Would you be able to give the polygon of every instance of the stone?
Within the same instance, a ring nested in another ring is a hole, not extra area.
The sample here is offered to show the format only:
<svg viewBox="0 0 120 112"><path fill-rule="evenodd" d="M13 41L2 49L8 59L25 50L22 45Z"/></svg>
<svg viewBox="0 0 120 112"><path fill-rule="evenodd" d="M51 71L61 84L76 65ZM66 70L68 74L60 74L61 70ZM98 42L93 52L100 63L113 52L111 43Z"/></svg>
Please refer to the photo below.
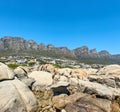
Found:
<svg viewBox="0 0 120 112"><path fill-rule="evenodd" d="M35 80L38 84L47 86L51 85L53 81L52 76L52 74L47 72L41 71L33 71L33 72L29 74L29 77L36 79Z"/></svg>
<svg viewBox="0 0 120 112"><path fill-rule="evenodd" d="M62 94L68 94L69 96L69 92L67 88L69 85L69 83L67 82L59 82L55 84L50 87L53 91L54 95L54 96Z"/></svg>
<svg viewBox="0 0 120 112"><path fill-rule="evenodd" d="M90 96L86 96L73 103L71 103L67 104L65 108L66 112L111 112L112 108L111 110L111 101L105 99L95 98L94 98Z"/></svg>
<svg viewBox="0 0 120 112"><path fill-rule="evenodd" d="M72 69L68 68L60 68L62 69L58 69L58 73L59 75L63 75L69 78L70 76L71 78L71 75Z"/></svg>
<svg viewBox="0 0 120 112"><path fill-rule="evenodd" d="M102 68L98 71L98 74L101 75L120 75L120 65L114 64L113 65L109 65Z"/></svg>
<svg viewBox="0 0 120 112"><path fill-rule="evenodd" d="M94 82L85 81L81 80L79 80L79 87L82 88L84 93L93 94L95 94L100 97L106 98L110 100L115 99L115 96L119 96L120 94L120 89L118 88L114 88L108 87L104 85Z"/></svg>
<svg viewBox="0 0 120 112"><path fill-rule="evenodd" d="M72 103L76 101L82 97L86 96L86 94L80 93L75 93L75 94L68 96L67 94L63 94L56 96L54 96L52 100L53 104L54 107L61 110L62 109L68 104Z"/></svg>
<svg viewBox="0 0 120 112"><path fill-rule="evenodd" d="M90 80L88 81L95 82L106 85L111 87L116 88L116 86L115 77L111 76L108 76L104 75L100 76L96 75L95 77L95 75L91 75L91 77L90 75L88 79Z"/></svg>
<svg viewBox="0 0 120 112"><path fill-rule="evenodd" d="M27 85L31 90L32 88L33 83L34 85L35 80L32 78L24 78L20 79L20 81Z"/></svg>
<svg viewBox="0 0 120 112"><path fill-rule="evenodd" d="M68 82L68 78L65 76L60 76L59 81Z"/></svg>
<svg viewBox="0 0 120 112"><path fill-rule="evenodd" d="M29 77L27 75L27 71L23 68L20 66L18 67L14 70L14 72L16 77L20 79L22 78Z"/></svg>
<svg viewBox="0 0 120 112"><path fill-rule="evenodd" d="M15 75L13 71L6 65L0 62L0 81L10 79L14 79L14 75Z"/></svg>
<svg viewBox="0 0 120 112"><path fill-rule="evenodd" d="M83 69L72 69L71 75L72 77L84 80L86 80L88 76L85 70Z"/></svg>
<svg viewBox="0 0 120 112"><path fill-rule="evenodd" d="M45 71L50 73L54 75L55 73L56 75L57 69L58 68L54 68L56 67L50 64L46 64L44 65L40 65L42 66L38 67L38 71Z"/></svg>
<svg viewBox="0 0 120 112"><path fill-rule="evenodd" d="M43 89L50 86L50 84L51 86L53 82L52 75L52 74L47 72L41 71L34 71L28 75L29 77L34 79L35 81L33 85L32 86L32 90L37 91L41 91L41 89Z"/></svg>
<svg viewBox="0 0 120 112"><path fill-rule="evenodd" d="M76 78L70 78L69 81L71 85L77 86L79 83L78 84L78 79Z"/></svg>
<svg viewBox="0 0 120 112"><path fill-rule="evenodd" d="M86 74L87 72L88 76L92 75L96 75L98 70L99 69L88 68L90 69L86 69Z"/></svg>
<svg viewBox="0 0 120 112"><path fill-rule="evenodd" d="M34 95L26 85L20 81L16 79L14 80L6 81L2 81L0 84L0 100L1 98L0 105L0 111L3 112L35 112L37 110L38 104L37 106L37 101Z"/></svg>
<svg viewBox="0 0 120 112"><path fill-rule="evenodd" d="M64 109L62 109L61 112L66 112L66 110Z"/></svg>

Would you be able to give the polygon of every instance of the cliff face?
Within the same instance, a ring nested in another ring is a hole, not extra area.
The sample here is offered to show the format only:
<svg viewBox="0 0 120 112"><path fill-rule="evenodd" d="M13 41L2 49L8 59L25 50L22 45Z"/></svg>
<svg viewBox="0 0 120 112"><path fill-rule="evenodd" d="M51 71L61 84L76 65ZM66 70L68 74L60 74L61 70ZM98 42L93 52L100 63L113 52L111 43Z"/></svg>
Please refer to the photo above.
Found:
<svg viewBox="0 0 120 112"><path fill-rule="evenodd" d="M100 62L101 61L109 61L113 63L115 62L116 63L120 63L120 55L111 55L108 51L102 50L104 51L97 52L96 49L88 50L90 49L86 46L80 47L73 50L70 50L66 47L55 47L55 46L51 44L47 45L47 46L41 43L42 44L37 44L36 42L32 40L27 41L23 38L17 37L4 36L6 37L1 38L0 41L0 54L5 54L5 51L8 56L10 52L10 54L12 53L17 54L15 53L20 53L21 55L24 54L29 54L27 55L31 54L32 55L33 53L37 55L45 55L54 57L58 57L61 58L59 57L65 58L76 59L80 60L79 59L84 61L84 59L92 61L96 61L95 60Z"/></svg>

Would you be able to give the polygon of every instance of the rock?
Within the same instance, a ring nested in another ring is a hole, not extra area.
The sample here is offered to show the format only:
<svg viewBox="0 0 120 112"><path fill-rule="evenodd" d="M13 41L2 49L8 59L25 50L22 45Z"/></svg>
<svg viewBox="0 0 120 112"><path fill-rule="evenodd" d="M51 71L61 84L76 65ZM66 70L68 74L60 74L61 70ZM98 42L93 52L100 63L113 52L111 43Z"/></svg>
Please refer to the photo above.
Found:
<svg viewBox="0 0 120 112"><path fill-rule="evenodd" d="M120 89L118 88L114 88L108 87L104 85L98 83L92 82L87 81L79 80L79 87L83 89L83 92L91 94L95 94L100 97L106 98L110 100L114 99L116 97L114 96L119 96L120 94Z"/></svg>
<svg viewBox="0 0 120 112"><path fill-rule="evenodd" d="M99 70L98 74L99 74L102 75L100 74L105 75L120 75L120 65L119 65L113 64L115 65L109 65L104 67Z"/></svg>
<svg viewBox="0 0 120 112"><path fill-rule="evenodd" d="M86 74L87 72L88 76L92 75L96 75L98 70L99 69L88 68L90 69L86 69Z"/></svg>
<svg viewBox="0 0 120 112"><path fill-rule="evenodd" d="M68 82L68 78L65 76L60 76L59 81L66 82Z"/></svg>
<svg viewBox="0 0 120 112"><path fill-rule="evenodd" d="M14 71L14 73L15 73L17 78L21 79L22 78L29 77L27 75L27 71L22 67L21 66L17 67Z"/></svg>
<svg viewBox="0 0 120 112"><path fill-rule="evenodd" d="M112 112L119 112L120 111L120 107L118 103L114 101L111 106L112 108Z"/></svg>
<svg viewBox="0 0 120 112"><path fill-rule="evenodd" d="M29 77L34 78L36 82L33 84L32 90L36 90L37 91L41 89L42 87L46 87L51 85L53 83L52 74L47 72L41 71L33 71L30 75L29 73Z"/></svg>
<svg viewBox="0 0 120 112"><path fill-rule="evenodd" d="M54 75L53 80L54 78L54 82L58 82L60 78L60 75L56 74L58 75Z"/></svg>
<svg viewBox="0 0 120 112"><path fill-rule="evenodd" d="M3 112L35 112L37 108L37 101L34 95L25 84L16 79L17 80L7 81L2 81L0 84L0 100L1 98L0 105L0 111Z"/></svg>
<svg viewBox="0 0 120 112"><path fill-rule="evenodd" d="M57 68L54 68L56 67L50 64L46 64L44 65L40 65L42 66L38 67L38 71L44 71L48 72L52 74L56 74L57 72Z"/></svg>
<svg viewBox="0 0 120 112"><path fill-rule="evenodd" d="M109 101L105 99L95 98L89 96L85 97L87 96L84 97L73 103L67 104L67 106L65 108L66 112L111 112L112 108L111 110L111 101Z"/></svg>
<svg viewBox="0 0 120 112"><path fill-rule="evenodd" d="M0 62L0 82L2 80L13 79L15 74L14 73L8 66Z"/></svg>
<svg viewBox="0 0 120 112"><path fill-rule="evenodd" d="M69 81L71 85L77 86L79 83L77 78L70 78Z"/></svg>
<svg viewBox="0 0 120 112"><path fill-rule="evenodd" d="M34 84L35 80L32 78L23 78L19 80L21 81L25 84L31 89L32 89L32 85Z"/></svg>
<svg viewBox="0 0 120 112"><path fill-rule="evenodd" d="M58 73L59 75L63 75L67 77L68 78L74 77L75 78L83 79L84 80L85 79L86 81L87 77L87 74L85 70L83 69L75 69L65 68L61 68L63 69L58 69Z"/></svg>
<svg viewBox="0 0 120 112"><path fill-rule="evenodd" d="M111 87L116 88L116 86L115 77L111 76L101 75L103 76L96 76L98 75L94 76L96 75L91 75L91 77L90 75L88 79L90 80L88 81L95 82L106 85Z"/></svg>
<svg viewBox="0 0 120 112"><path fill-rule="evenodd" d="M68 96L67 94L63 94L56 96L54 96L52 100L53 104L54 107L61 110L62 109L68 104L72 103L76 101L82 97L87 95L86 94L80 93L75 93L75 94Z"/></svg>
<svg viewBox="0 0 120 112"><path fill-rule="evenodd" d="M72 77L84 80L86 80L88 76L87 75L86 71L83 69L72 69L71 75Z"/></svg>
<svg viewBox="0 0 120 112"><path fill-rule="evenodd" d="M66 112L63 108L61 111L62 112Z"/></svg>
<svg viewBox="0 0 120 112"><path fill-rule="evenodd" d="M69 83L67 82L59 82L55 84L50 87L53 91L54 95L54 96L62 94L68 94L69 96L69 92L67 88L69 85Z"/></svg>

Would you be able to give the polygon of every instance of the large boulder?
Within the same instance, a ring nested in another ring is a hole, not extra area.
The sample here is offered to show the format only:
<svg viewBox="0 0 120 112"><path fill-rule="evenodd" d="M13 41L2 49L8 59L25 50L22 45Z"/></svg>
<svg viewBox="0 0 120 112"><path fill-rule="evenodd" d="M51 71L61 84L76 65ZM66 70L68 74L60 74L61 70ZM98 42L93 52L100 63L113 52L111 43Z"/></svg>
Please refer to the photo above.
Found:
<svg viewBox="0 0 120 112"><path fill-rule="evenodd" d="M49 86L53 83L52 74L47 72L41 71L33 71L33 72L29 74L29 77L33 78L33 80L34 78L36 82L34 83L32 88L34 89L32 90L39 89L41 87L45 87Z"/></svg>
<svg viewBox="0 0 120 112"><path fill-rule="evenodd" d="M14 77L14 72L6 65L0 62L0 82L2 80L13 79Z"/></svg>
<svg viewBox="0 0 120 112"><path fill-rule="evenodd" d="M18 67L14 70L14 72L19 79L23 78L28 77L27 75L27 71L24 69L25 68L20 66Z"/></svg>
<svg viewBox="0 0 120 112"><path fill-rule="evenodd" d="M61 94L57 96L54 96L52 100L53 104L54 107L61 110L62 109L68 104L76 102L77 100L85 96L86 96L86 94L80 93L76 93L74 94L69 96L66 94Z"/></svg>
<svg viewBox="0 0 120 112"><path fill-rule="evenodd" d="M70 78L69 81L71 85L77 86L79 84L78 79L79 78Z"/></svg>
<svg viewBox="0 0 120 112"><path fill-rule="evenodd" d="M98 69L90 68L86 69L85 70L89 77L90 74L91 75L96 75L98 71Z"/></svg>
<svg viewBox="0 0 120 112"><path fill-rule="evenodd" d="M120 89L118 88L106 87L108 86L104 85L94 82L87 81L79 80L79 88L81 88L82 89L84 93L93 94L95 94L100 97L109 99L110 100L115 99L115 97L120 96Z"/></svg>
<svg viewBox="0 0 120 112"><path fill-rule="evenodd" d="M58 73L59 75L63 75L69 78L71 78L72 77L81 79L86 80L88 76L85 70L83 69L77 69L65 68L61 68L63 69L58 69Z"/></svg>
<svg viewBox="0 0 120 112"><path fill-rule="evenodd" d="M44 65L40 65L42 66L38 67L37 71L44 71L48 72L52 74L56 74L57 72L57 68L54 66L50 64L46 64Z"/></svg>
<svg viewBox="0 0 120 112"><path fill-rule="evenodd" d="M72 69L71 73L71 77L78 78L79 79L86 80L88 76L87 75L86 71L83 69Z"/></svg>
<svg viewBox="0 0 120 112"><path fill-rule="evenodd" d="M67 82L61 82L63 81L59 82L55 84L53 84L50 88L53 90L54 96L57 95L64 94L62 93L67 94L69 95L69 92L67 88L67 86L68 88L70 84Z"/></svg>
<svg viewBox="0 0 120 112"><path fill-rule="evenodd" d="M34 95L25 84L20 81L16 79L17 80L7 81L2 81L0 84L0 100L1 98L0 105L0 111L3 112L35 112L37 108L37 101Z"/></svg>
<svg viewBox="0 0 120 112"><path fill-rule="evenodd" d="M67 104L67 106L65 108L66 112L111 112L112 108L111 107L111 101L105 99L95 98L90 96L86 96L82 98L81 98L77 101L76 102Z"/></svg>
<svg viewBox="0 0 120 112"><path fill-rule="evenodd" d="M26 67L20 66L18 67L14 70L14 72L16 77L25 84L31 89L33 84L35 81L33 78L29 78L28 75L29 69Z"/></svg>
<svg viewBox="0 0 120 112"><path fill-rule="evenodd" d="M115 80L115 77L114 77L110 75L109 76L103 75L100 76L96 75L90 75L88 79L90 80L88 81L95 82L105 85L115 88L117 87Z"/></svg>
<svg viewBox="0 0 120 112"><path fill-rule="evenodd" d="M59 68L57 72L59 72L56 74L63 75L69 78L70 77L72 76L70 75L72 71L72 69L68 68L61 68L60 70Z"/></svg>
<svg viewBox="0 0 120 112"><path fill-rule="evenodd" d="M109 65L104 67L99 70L98 74L103 75L120 75L120 65L113 64L115 65Z"/></svg>

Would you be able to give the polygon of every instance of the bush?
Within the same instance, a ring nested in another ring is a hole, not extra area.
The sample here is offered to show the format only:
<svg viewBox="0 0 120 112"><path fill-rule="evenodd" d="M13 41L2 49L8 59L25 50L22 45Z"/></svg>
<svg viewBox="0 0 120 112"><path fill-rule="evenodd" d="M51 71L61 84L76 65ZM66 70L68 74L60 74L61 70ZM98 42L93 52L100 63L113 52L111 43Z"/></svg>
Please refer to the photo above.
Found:
<svg viewBox="0 0 120 112"><path fill-rule="evenodd" d="M8 64L8 67L12 68L13 69L14 69L19 66L21 65L15 64Z"/></svg>
<svg viewBox="0 0 120 112"><path fill-rule="evenodd" d="M19 66L27 66L24 64L8 64L8 68L9 67L13 69L17 68Z"/></svg>
<svg viewBox="0 0 120 112"><path fill-rule="evenodd" d="M35 62L29 62L28 65L30 66L34 66L35 64Z"/></svg>

